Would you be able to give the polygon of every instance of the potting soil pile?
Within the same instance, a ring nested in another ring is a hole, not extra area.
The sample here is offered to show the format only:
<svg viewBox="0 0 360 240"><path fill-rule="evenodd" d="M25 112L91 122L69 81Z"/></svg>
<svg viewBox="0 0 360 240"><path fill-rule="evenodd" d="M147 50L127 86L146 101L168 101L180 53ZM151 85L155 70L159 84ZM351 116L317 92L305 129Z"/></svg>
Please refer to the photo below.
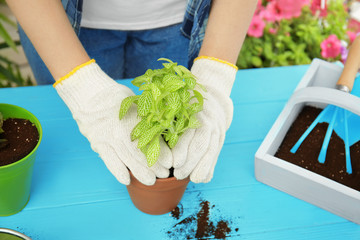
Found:
<svg viewBox="0 0 360 240"><path fill-rule="evenodd" d="M318 158L327 129L329 123L319 123L304 141L295 154L291 153L290 150L296 142L315 119L322 110L311 106L305 106L288 131L275 156L279 158L309 170L330 179L354 189L360 191L360 141L357 142L350 147L350 153L352 165L352 174L348 174L346 171L345 148L344 141L333 130L326 155L325 163L319 163ZM348 132L352 132L350 128Z"/></svg>

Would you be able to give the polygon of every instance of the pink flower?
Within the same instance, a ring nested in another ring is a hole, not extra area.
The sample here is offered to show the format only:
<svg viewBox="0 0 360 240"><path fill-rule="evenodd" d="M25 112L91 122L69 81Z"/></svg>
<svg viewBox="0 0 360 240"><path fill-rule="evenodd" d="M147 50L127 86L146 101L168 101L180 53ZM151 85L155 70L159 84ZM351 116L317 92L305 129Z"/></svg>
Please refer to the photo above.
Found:
<svg viewBox="0 0 360 240"><path fill-rule="evenodd" d="M302 2L303 6L308 5L310 4L310 0L302 0Z"/></svg>
<svg viewBox="0 0 360 240"><path fill-rule="evenodd" d="M282 10L277 3L277 1L273 0L266 6L266 10L264 11L262 16L265 20L270 22L279 21L283 19L283 12Z"/></svg>
<svg viewBox="0 0 360 240"><path fill-rule="evenodd" d="M311 10L313 15L315 15L318 11L320 12L320 16L322 17L326 17L327 15L327 5L326 0L312 0L311 7L310 5L310 10ZM322 5L322 1L326 1L323 3L325 3L323 7Z"/></svg>
<svg viewBox="0 0 360 240"><path fill-rule="evenodd" d="M298 17L301 15L302 7L308 3L308 0L273 0L267 4L266 9L265 11L261 13L263 15L261 15L264 19L265 20L270 22L279 21L283 19L290 19L294 17Z"/></svg>
<svg viewBox="0 0 360 240"><path fill-rule="evenodd" d="M277 4L282 11L282 14L285 19L290 19L294 17L299 17L301 14L302 7L304 6L304 0L277 0Z"/></svg>
<svg viewBox="0 0 360 240"><path fill-rule="evenodd" d="M250 36L258 38L263 36L264 29L265 27L265 23L259 16L255 15L254 15L250 24L247 34Z"/></svg>
<svg viewBox="0 0 360 240"><path fill-rule="evenodd" d="M331 35L321 43L321 50L322 48L321 55L325 58L335 58L340 54L341 50L341 42L337 37L337 36L333 34Z"/></svg>
<svg viewBox="0 0 360 240"><path fill-rule="evenodd" d="M348 23L348 28L352 30L357 33L360 32L360 22L359 22L356 20L351 18Z"/></svg>
<svg viewBox="0 0 360 240"><path fill-rule="evenodd" d="M277 33L277 29L273 28L269 28L269 33L272 34L276 34Z"/></svg>
<svg viewBox="0 0 360 240"><path fill-rule="evenodd" d="M258 3L255 11L255 15L258 15L264 8L264 6L262 6L262 0L258 0Z"/></svg>
<svg viewBox="0 0 360 240"><path fill-rule="evenodd" d="M271 22L272 23L281 18L281 16L277 16L279 17L277 19L276 11L273 11L270 7L267 7L267 8L259 12L259 17L260 17L267 22ZM271 4L267 5L269 6Z"/></svg>
<svg viewBox="0 0 360 240"><path fill-rule="evenodd" d="M346 32L349 38L351 44L355 39L356 37L356 33L355 33L351 31L348 31Z"/></svg>

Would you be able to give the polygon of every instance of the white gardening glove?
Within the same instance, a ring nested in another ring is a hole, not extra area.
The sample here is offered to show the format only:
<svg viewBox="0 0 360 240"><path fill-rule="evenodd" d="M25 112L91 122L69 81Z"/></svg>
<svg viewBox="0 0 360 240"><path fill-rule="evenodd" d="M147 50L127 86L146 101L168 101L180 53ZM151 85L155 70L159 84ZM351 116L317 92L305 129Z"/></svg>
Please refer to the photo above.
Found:
<svg viewBox="0 0 360 240"><path fill-rule="evenodd" d="M160 158L158 162L149 168L145 156L137 147L137 141L131 142L130 137L131 131L138 122L136 106L131 107L127 115L120 122L119 117L119 112L122 100L127 97L135 94L127 87L117 83L103 72L93 59L75 69L63 78L57 81L54 86L60 96L66 104L72 113L73 117L76 121L81 132L89 141L93 150L98 153L112 174L116 177L119 182L128 185L130 181L129 169L138 180L147 185L153 185L157 177L162 178L168 177L170 168L172 163L172 155L170 150L164 142L162 142Z"/></svg>
<svg viewBox="0 0 360 240"><path fill-rule="evenodd" d="M208 92L202 92L205 98L204 103L203 110L196 115L201 123L201 127L197 129L191 129L184 133L180 138L178 143L172 150L174 162L174 174L176 178L181 179L185 178L190 175L190 180L195 183L208 182L212 179L216 163L220 152L224 143L225 138L225 134L231 123L233 115L233 103L229 96L234 82L237 70L236 66L232 64L215 58L207 57L200 57L195 60L191 72L197 77L197 82L205 87Z"/></svg>

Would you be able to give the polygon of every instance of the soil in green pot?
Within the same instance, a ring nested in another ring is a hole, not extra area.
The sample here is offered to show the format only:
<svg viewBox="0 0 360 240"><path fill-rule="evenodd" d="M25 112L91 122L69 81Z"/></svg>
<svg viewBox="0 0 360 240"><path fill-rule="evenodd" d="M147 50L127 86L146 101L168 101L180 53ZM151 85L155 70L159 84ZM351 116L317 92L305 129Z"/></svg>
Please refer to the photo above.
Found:
<svg viewBox="0 0 360 240"><path fill-rule="evenodd" d="M23 119L10 118L5 120L4 119L3 127L4 133L0 134L0 139L7 139L8 141L6 146L0 149L0 166L11 164L23 158L29 154L36 146L38 142L39 138L39 134L37 129L35 125L30 122L29 120Z"/></svg>
<svg viewBox="0 0 360 240"><path fill-rule="evenodd" d="M354 189L360 191L360 141L357 142L350 147L350 153L352 164L352 174L346 173L345 146L344 141L333 131L326 155L325 163L318 163L318 157L327 129L329 123L319 123L308 136L304 141L295 154L294 154L289 151L322 110L322 109L309 106L305 106L290 128L286 135L275 156L279 158L309 170L330 179Z"/></svg>

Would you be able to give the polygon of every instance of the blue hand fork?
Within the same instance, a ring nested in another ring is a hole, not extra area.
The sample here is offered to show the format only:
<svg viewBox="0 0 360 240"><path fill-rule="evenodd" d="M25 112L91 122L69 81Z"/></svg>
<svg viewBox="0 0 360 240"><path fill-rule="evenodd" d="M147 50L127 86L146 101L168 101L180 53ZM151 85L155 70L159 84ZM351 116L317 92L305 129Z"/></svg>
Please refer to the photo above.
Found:
<svg viewBox="0 0 360 240"><path fill-rule="evenodd" d="M359 116L350 113L346 110L336 106L329 104L318 116L303 134L291 149L290 152L295 153L306 138L315 127L318 123L325 122L329 123L318 158L319 163L325 163L326 154L327 150L334 127L341 130L338 131L342 133L338 135L344 140L345 147L346 167L347 172L351 175L352 171L350 155L350 147L353 141L349 142L349 132L348 119L352 121L352 125L358 123L357 119ZM336 85L336 89L346 92L350 94L353 87L354 81L360 65L360 37L358 36L354 41L349 51L348 58L346 62L342 73ZM356 136L355 138L360 139L360 136ZM338 123L341 122L342 126Z"/></svg>

